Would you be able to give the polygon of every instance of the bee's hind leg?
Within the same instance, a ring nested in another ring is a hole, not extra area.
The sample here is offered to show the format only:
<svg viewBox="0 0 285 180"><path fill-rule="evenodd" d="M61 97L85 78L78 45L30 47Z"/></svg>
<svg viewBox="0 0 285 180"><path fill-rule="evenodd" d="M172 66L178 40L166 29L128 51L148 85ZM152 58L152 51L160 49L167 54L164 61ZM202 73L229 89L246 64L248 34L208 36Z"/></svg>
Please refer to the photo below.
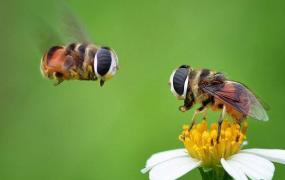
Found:
<svg viewBox="0 0 285 180"><path fill-rule="evenodd" d="M226 107L224 104L222 112L218 121L218 126L217 139L217 143L219 143L219 139L221 134L221 128L226 112Z"/></svg>
<svg viewBox="0 0 285 180"><path fill-rule="evenodd" d="M246 133L248 126L248 124L246 120L245 122L245 118L247 116L242 117L241 119L237 120L237 124L238 124L240 128L240 132L244 133L242 134L246 134Z"/></svg>

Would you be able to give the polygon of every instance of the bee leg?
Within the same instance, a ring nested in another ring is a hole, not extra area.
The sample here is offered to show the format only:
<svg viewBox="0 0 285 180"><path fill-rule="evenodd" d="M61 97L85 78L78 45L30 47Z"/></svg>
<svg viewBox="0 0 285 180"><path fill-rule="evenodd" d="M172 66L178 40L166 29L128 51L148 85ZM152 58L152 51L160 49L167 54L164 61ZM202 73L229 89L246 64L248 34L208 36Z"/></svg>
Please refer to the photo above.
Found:
<svg viewBox="0 0 285 180"><path fill-rule="evenodd" d="M207 118L207 116L208 108L205 108L203 112L203 116L202 120L206 120Z"/></svg>
<svg viewBox="0 0 285 180"><path fill-rule="evenodd" d="M238 124L240 128L240 132L241 131L243 124L241 121L238 121L237 124Z"/></svg>
<svg viewBox="0 0 285 180"><path fill-rule="evenodd" d="M190 125L190 129L189 129L190 131L193 127L196 121L196 117L198 113L198 111L196 110L193 115Z"/></svg>
<svg viewBox="0 0 285 180"><path fill-rule="evenodd" d="M242 130L247 123L245 121L244 122L245 118L238 118L240 119L235 119L235 123L239 125L240 129L240 132Z"/></svg>
<svg viewBox="0 0 285 180"><path fill-rule="evenodd" d="M190 110L193 105L194 101L188 98L187 97L184 101L184 105L180 106L179 109L181 112L185 112L189 110L189 108Z"/></svg>
<svg viewBox="0 0 285 180"><path fill-rule="evenodd" d="M206 106L202 106L196 110L195 111L193 115L192 120L190 124L190 131L194 125L196 121L196 117L198 114L205 113L206 108L207 110Z"/></svg>
<svg viewBox="0 0 285 180"><path fill-rule="evenodd" d="M60 84L64 81L63 76L63 74L58 72L55 72L53 75L55 80L57 81L54 83L54 86L56 86Z"/></svg>
<svg viewBox="0 0 285 180"><path fill-rule="evenodd" d="M222 123L224 119L226 111L226 107L224 104L222 112L218 121L218 126L217 139L217 143L219 143L219 139L221 134L221 129Z"/></svg>
<svg viewBox="0 0 285 180"><path fill-rule="evenodd" d="M204 106L203 110L202 114L203 112L203 116L202 120L206 120L208 109L208 105L213 103L213 98L209 97L209 98L202 102L202 104L203 108Z"/></svg>
<svg viewBox="0 0 285 180"><path fill-rule="evenodd" d="M57 79L57 80L54 84L54 86L56 86L60 84L65 80L61 79Z"/></svg>

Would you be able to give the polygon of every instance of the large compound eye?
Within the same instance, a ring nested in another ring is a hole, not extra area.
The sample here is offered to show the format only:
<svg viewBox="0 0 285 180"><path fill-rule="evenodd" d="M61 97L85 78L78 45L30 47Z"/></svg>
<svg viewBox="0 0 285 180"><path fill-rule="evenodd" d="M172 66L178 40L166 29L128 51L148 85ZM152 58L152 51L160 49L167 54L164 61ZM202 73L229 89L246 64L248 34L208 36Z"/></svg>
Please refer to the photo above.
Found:
<svg viewBox="0 0 285 180"><path fill-rule="evenodd" d="M184 68L179 68L173 72L170 78L171 92L179 99L185 99L187 90L188 82L189 69L182 67Z"/></svg>
<svg viewBox="0 0 285 180"><path fill-rule="evenodd" d="M94 59L94 67L95 73L96 75L104 80L110 79L116 72L118 68L118 62L116 54L109 48L105 47L101 47L103 48L98 49Z"/></svg>
<svg viewBox="0 0 285 180"><path fill-rule="evenodd" d="M104 76L109 70L111 66L112 59L110 51L108 49L100 48L97 52L95 56L94 70L98 76Z"/></svg>

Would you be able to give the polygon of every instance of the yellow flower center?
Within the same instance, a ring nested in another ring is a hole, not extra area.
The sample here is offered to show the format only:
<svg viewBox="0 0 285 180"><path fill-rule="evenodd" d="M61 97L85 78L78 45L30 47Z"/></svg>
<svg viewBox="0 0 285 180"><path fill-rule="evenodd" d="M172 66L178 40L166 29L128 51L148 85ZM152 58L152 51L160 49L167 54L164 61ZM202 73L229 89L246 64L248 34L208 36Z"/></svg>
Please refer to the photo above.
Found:
<svg viewBox="0 0 285 180"><path fill-rule="evenodd" d="M225 158L226 159L232 155L237 153L240 149L243 141L246 137L247 124L248 123L244 122L242 130L238 124L224 120L221 129L221 134L219 139L219 143L217 143L217 127L218 127L217 123L213 123L210 128L207 127L207 123L204 119L202 122L193 126L191 131L189 125L184 125L182 133L179 138L183 143L189 154L193 158L201 160L203 164L203 166L208 167L212 167L220 164L220 158Z"/></svg>

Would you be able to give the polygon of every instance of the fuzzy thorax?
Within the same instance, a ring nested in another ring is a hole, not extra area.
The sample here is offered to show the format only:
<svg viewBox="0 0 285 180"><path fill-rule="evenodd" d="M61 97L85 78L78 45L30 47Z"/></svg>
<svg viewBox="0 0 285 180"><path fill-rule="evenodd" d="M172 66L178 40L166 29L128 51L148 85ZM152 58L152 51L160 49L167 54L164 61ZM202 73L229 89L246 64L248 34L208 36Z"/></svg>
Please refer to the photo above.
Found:
<svg viewBox="0 0 285 180"><path fill-rule="evenodd" d="M221 158L227 159L232 155L237 153L240 149L242 144L246 137L245 135L247 127L247 123L245 122L241 130L238 124L224 120L221 129L221 135L218 144L217 141L217 123L212 123L209 129L207 123L204 119L202 122L193 126L190 131L189 125L184 125L183 130L179 138L182 141L190 156L196 159L201 160L204 167L210 167L219 166Z"/></svg>

